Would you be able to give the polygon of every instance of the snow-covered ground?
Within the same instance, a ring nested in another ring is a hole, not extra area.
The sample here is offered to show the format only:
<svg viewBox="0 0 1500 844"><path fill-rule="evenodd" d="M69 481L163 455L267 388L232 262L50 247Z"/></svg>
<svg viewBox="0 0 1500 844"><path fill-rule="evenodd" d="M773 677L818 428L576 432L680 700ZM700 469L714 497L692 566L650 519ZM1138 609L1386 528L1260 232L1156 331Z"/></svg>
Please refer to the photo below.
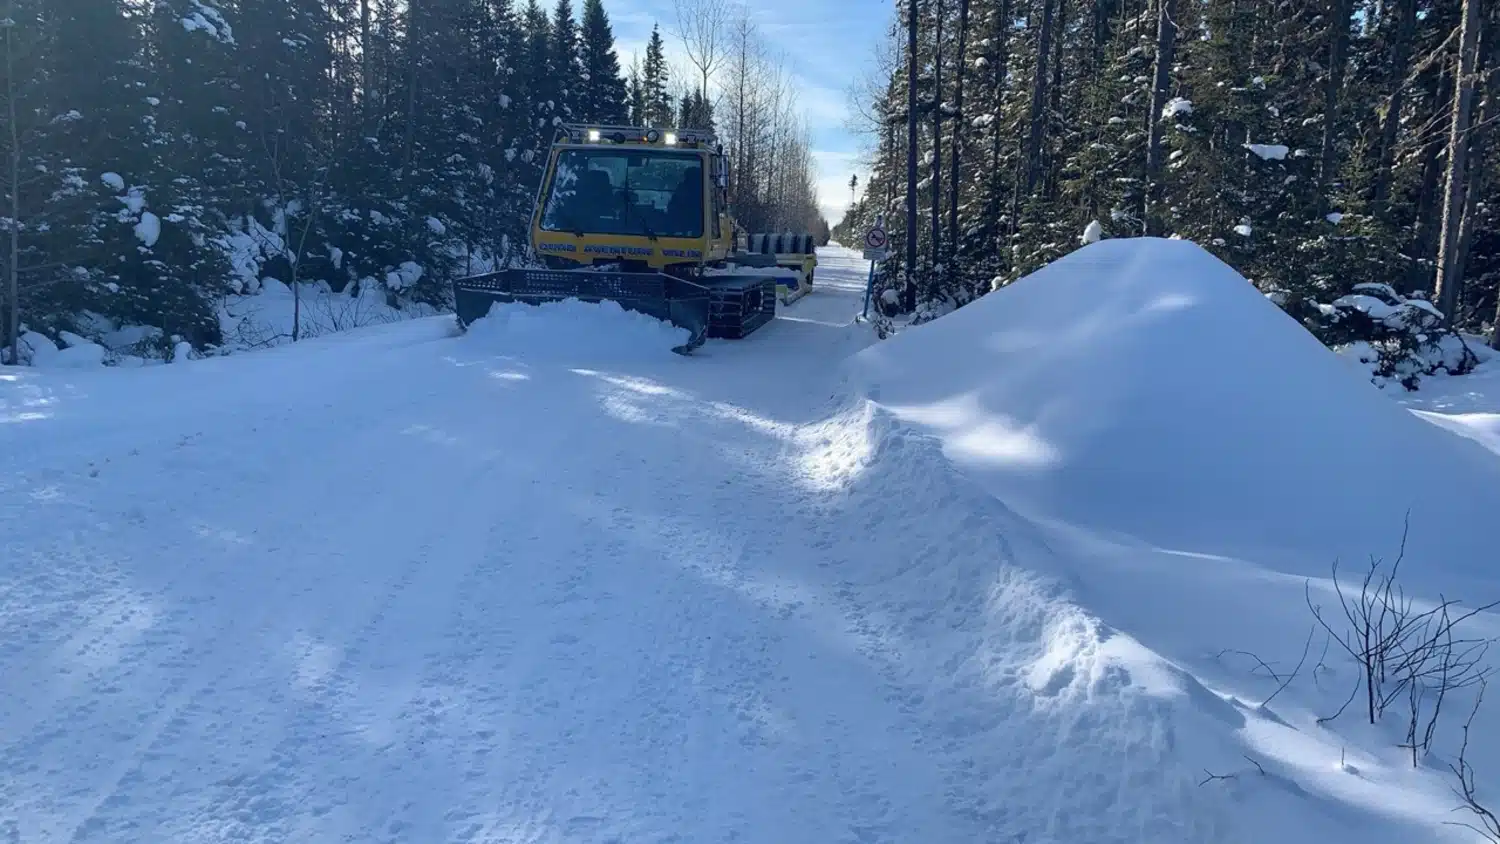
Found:
<svg viewBox="0 0 1500 844"><path fill-rule="evenodd" d="M604 307L562 305L495 316L459 337L446 316L402 321L251 354L131 370L0 369L0 770L0 832L22 841L296 841L1193 842L1470 841L1446 769L1474 689L1447 697L1431 753L1413 770L1398 705L1378 727L1362 726L1359 702L1325 725L1357 679L1353 664L1315 628L1305 595L1328 608L1334 555L1355 575L1367 554L1394 555L1405 511L1413 517L1401 582L1415 598L1500 599L1481 530L1500 505L1500 458L1463 435L1484 427L1446 414L1500 412L1500 391L1410 412L1316 342L1228 269L1185 242L1104 240L951 315L878 342L856 321L867 266L850 250L822 249L815 291L757 334L678 357L663 325ZM1483 710L1469 743L1481 799L1500 790L1500 739ZM1443 383L1482 391L1486 371ZM1470 625L1495 636L1494 617Z"/></svg>

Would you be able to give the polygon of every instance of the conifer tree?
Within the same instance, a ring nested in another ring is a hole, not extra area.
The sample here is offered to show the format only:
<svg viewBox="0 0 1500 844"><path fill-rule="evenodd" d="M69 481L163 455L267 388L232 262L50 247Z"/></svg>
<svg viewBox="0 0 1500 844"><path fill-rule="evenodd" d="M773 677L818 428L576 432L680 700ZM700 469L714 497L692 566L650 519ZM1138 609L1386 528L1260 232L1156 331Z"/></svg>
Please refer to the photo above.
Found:
<svg viewBox="0 0 1500 844"><path fill-rule="evenodd" d="M641 78L644 122L650 125L664 127L674 123L675 111L669 89L669 72L666 64L664 43L659 31L659 27L654 25L647 45Z"/></svg>
<svg viewBox="0 0 1500 844"><path fill-rule="evenodd" d="M584 0L579 52L582 71L579 119L602 123L620 123L629 120L626 83L622 76L610 22L601 0Z"/></svg>
<svg viewBox="0 0 1500 844"><path fill-rule="evenodd" d="M579 50L579 37L578 26L573 16L572 0L557 0L552 16L547 70L557 88L558 98L556 111L565 120L573 120L575 116L575 106L583 95L582 77L583 73Z"/></svg>
<svg viewBox="0 0 1500 844"><path fill-rule="evenodd" d="M627 108L629 122L633 125L640 125L647 122L646 91L638 61L633 61L629 72L627 92Z"/></svg>

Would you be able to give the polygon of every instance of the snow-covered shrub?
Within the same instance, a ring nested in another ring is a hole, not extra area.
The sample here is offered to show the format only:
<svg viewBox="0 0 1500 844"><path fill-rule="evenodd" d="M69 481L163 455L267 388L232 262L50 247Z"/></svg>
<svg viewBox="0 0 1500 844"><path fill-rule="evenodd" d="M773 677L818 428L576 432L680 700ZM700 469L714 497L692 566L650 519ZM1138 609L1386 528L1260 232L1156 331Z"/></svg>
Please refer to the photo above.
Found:
<svg viewBox="0 0 1500 844"><path fill-rule="evenodd" d="M1351 292L1325 304L1308 299L1290 300L1282 293L1271 297L1299 319L1329 347L1349 355L1371 368L1372 380L1379 386L1395 381L1409 390L1416 390L1422 377L1443 373L1455 375L1470 372L1481 360L1460 334L1443 326L1443 314L1426 299L1404 297L1388 284L1362 283L1354 285Z"/></svg>

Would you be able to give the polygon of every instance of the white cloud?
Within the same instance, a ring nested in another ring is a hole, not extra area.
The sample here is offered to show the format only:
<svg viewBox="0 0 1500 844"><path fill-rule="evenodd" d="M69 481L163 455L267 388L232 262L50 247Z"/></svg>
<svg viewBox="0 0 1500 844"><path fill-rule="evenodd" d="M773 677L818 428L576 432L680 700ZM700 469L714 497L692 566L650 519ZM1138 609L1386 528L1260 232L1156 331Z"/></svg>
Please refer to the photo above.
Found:
<svg viewBox="0 0 1500 844"><path fill-rule="evenodd" d="M803 77L795 77L796 87L797 103L811 129L844 129L849 115L848 95L843 91L810 83Z"/></svg>

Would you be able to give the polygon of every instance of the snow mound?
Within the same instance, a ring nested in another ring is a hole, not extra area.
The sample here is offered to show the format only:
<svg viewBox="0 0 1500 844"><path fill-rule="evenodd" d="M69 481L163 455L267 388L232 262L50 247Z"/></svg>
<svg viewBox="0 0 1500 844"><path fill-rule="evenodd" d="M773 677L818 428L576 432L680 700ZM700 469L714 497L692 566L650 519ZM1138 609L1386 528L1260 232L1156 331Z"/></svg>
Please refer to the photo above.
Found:
<svg viewBox="0 0 1500 844"><path fill-rule="evenodd" d="M843 493L816 514L824 524L845 526L851 546L835 548L828 564L840 565L840 592L865 595L881 612L850 626L861 652L888 670L888 679L945 769L963 772L949 783L946 799L958 817L978 819L985 840L1119 843L1230 841L1230 810L1220 793L1199 789L1202 768L1230 771L1248 767L1224 732L1247 721L1243 712L1132 638L1106 624L1077 602L1075 585L1036 528L944 460L940 439L909 427L876 403L858 404L805 435L824 447L808 455L809 475L847 478ZM932 830L932 840L979 840L945 830Z"/></svg>
<svg viewBox="0 0 1500 844"><path fill-rule="evenodd" d="M644 314L626 309L616 302L590 303L575 299L540 304L498 303L492 307L488 315L469 326L467 337L494 350L524 356L586 355L637 356L672 355L671 349L690 340L689 331Z"/></svg>
<svg viewBox="0 0 1500 844"><path fill-rule="evenodd" d="M1184 241L1132 238L1092 244L934 323L909 329L853 358L870 396L902 419L938 434L949 456L1015 509L1102 535L1131 537L1159 548L1256 560L1299 575L1326 575L1332 559L1363 560L1371 553L1395 552L1407 510L1414 528L1407 549L1417 557L1476 574L1490 567L1488 542L1473 529L1500 508L1500 466L1477 444L1448 435L1392 402L1237 273L1198 246Z"/></svg>
<svg viewBox="0 0 1500 844"><path fill-rule="evenodd" d="M982 760L1009 754L1021 764L1002 772L992 762L963 769L1015 822L994 840L1121 841L1364 841L1381 844L1451 840L1454 796L1443 764L1459 746L1455 722L1439 725L1434 753L1417 770L1404 750L1404 711L1369 726L1347 701L1360 669L1324 642L1307 604L1315 600L1339 627L1344 621L1328 580L1335 558L1356 584L1369 557L1394 558L1411 511L1401 589L1419 601L1458 595L1467 609L1500 597L1484 525L1500 507L1500 462L1483 445L1428 423L1394 402L1229 267L1190 242L1133 238L1101 240L934 322L906 329L850 358L852 386L895 426L869 435L870 469L845 473L872 490L859 505L872 527L896 523L910 538L857 556L862 577L892 585L884 600L890 626L908 634L905 664L945 666L922 698ZM1470 756L1492 767L1499 746L1477 721ZM954 689L984 689L985 709L965 712ZM1500 633L1498 620L1483 616L1469 634L1484 639ZM1110 832L1083 827L1083 817L1115 819ZM1472 696L1443 710L1469 711Z"/></svg>

